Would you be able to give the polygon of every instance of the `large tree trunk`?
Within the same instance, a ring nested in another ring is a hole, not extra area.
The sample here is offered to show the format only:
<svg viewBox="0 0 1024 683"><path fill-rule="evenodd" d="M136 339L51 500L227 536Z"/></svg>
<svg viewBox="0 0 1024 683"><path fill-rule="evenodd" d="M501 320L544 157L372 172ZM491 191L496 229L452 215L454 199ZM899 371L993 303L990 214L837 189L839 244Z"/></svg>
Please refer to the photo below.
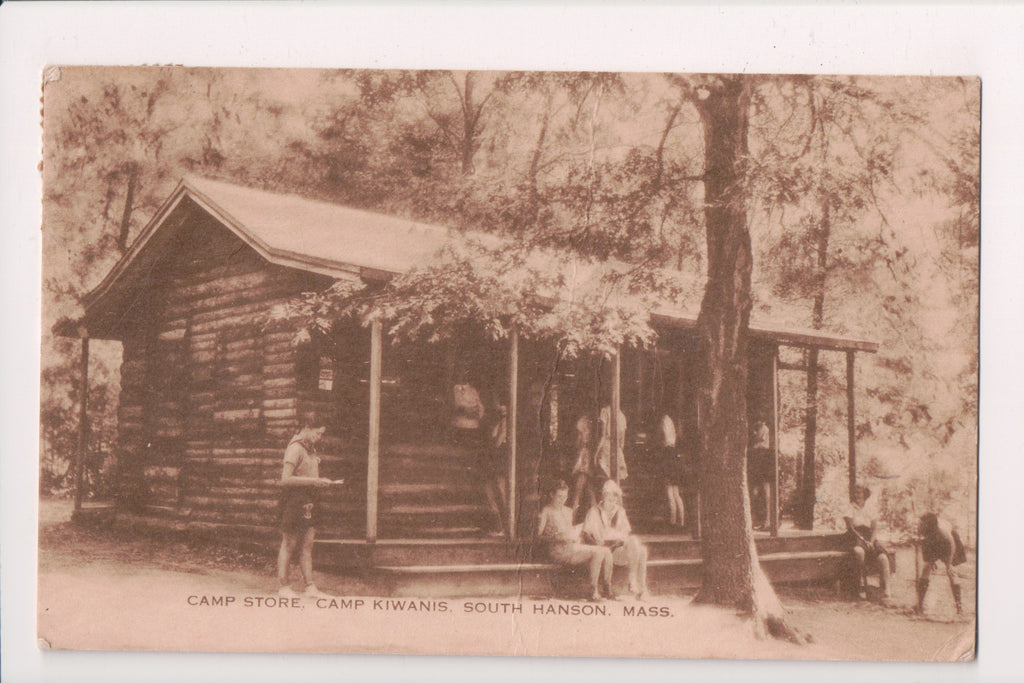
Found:
<svg viewBox="0 0 1024 683"><path fill-rule="evenodd" d="M812 347L807 354L803 472L801 484L801 496L802 502L797 523L798 528L809 530L813 528L817 483L816 478L816 442L818 403L818 349ZM814 297L812 315L812 324L815 329L820 329L824 321L824 303L827 273L826 269L831 227L831 208L829 200L826 196L822 202L822 220L818 230L816 250L817 256Z"/></svg>
<svg viewBox="0 0 1024 683"><path fill-rule="evenodd" d="M700 91L697 106L704 128L705 154L705 205L708 263L708 278L697 324L703 363L698 395L699 451L699 478L701 491L703 583L695 601L742 609L754 618L755 632L802 642L803 637L784 622L783 608L759 563L753 538L749 495L746 482L747 423L746 412L748 326L751 307L752 247L746 217L744 166L746 162L750 77L719 77Z"/></svg>

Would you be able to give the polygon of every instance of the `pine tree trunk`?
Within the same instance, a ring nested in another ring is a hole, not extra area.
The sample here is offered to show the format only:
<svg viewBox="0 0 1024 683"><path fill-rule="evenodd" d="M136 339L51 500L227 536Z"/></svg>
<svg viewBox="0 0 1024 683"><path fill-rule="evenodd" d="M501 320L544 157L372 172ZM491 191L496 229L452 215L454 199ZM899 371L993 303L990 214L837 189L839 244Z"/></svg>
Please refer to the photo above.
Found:
<svg viewBox="0 0 1024 683"><path fill-rule="evenodd" d="M463 105L463 131L461 155L461 171L464 176L472 175L474 171L473 161L475 150L476 129L479 112L474 109L473 95L474 79L473 72L467 72L464 78Z"/></svg>
<svg viewBox="0 0 1024 683"><path fill-rule="evenodd" d="M138 174L138 166L133 162L127 163L128 171L128 182L125 201L121 218L117 243L118 249L122 254L127 249L134 201L134 196Z"/></svg>
<svg viewBox="0 0 1024 683"><path fill-rule="evenodd" d="M805 426L804 435L803 478L801 482L802 502L800 509L800 518L796 521L799 528L808 530L813 528L816 499L816 442L818 403L818 349L812 348L808 351L805 402ZM824 322L824 300L825 296L827 255L831 229L831 208L829 200L826 196L822 201L822 218L817 237L817 267L812 315L812 324L815 329L820 329Z"/></svg>
<svg viewBox="0 0 1024 683"><path fill-rule="evenodd" d="M818 350L814 348L808 350L807 359L805 402L804 446L801 488L801 502L797 527L806 530L813 529L814 512L816 501L816 450L818 371Z"/></svg>
<svg viewBox="0 0 1024 683"><path fill-rule="evenodd" d="M802 642L804 638L785 623L783 608L759 564L753 537L749 494L746 481L747 413L746 407L748 327L751 307L752 251L747 224L743 166L747 157L749 77L719 77L700 91L697 106L704 128L705 156L705 209L708 261L708 280L698 320L702 366L698 396L700 442L698 467L701 491L703 583L695 601L738 608L753 615L756 632Z"/></svg>

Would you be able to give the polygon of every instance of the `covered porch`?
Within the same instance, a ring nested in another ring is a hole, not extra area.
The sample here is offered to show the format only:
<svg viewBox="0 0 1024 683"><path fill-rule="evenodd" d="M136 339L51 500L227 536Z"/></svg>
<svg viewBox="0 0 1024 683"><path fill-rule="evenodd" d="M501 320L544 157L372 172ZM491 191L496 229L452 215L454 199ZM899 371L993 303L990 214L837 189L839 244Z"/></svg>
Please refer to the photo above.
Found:
<svg viewBox="0 0 1024 683"><path fill-rule="evenodd" d="M499 341L470 340L446 349L443 345L392 345L381 323L373 323L358 342L343 345L357 376L344 379L338 362L316 374L334 392L338 382L347 382L367 399L361 405L350 392L344 406L352 419L361 414L365 420L366 473L355 480L365 498L363 524L332 524L328 518L319 532L317 562L325 569L340 571L372 570L390 582L394 594L425 595L436 589L444 593L499 594L513 586L546 581L554 569L533 546L534 522L546 480L571 476L573 424L583 412L609 404L615 434L620 413L626 418L625 458L628 472L612 471L625 490L625 503L632 524L650 548L652 579L683 588L700 585L700 537L699 500L687 506L691 521L686 530L667 529L664 480L651 458L651 425L662 412L669 411L678 428L680 450L693 449L696 433L694 319L661 315L656 320L660 341L650 349L623 348L610 357L554 358L552 349L514 333ZM851 493L856 484L855 354L877 350L874 343L813 331L758 327L752 329L747 422L767 416L772 472L766 529L755 532L757 546L771 579L784 583L815 581L835 573L842 554L840 534L799 530L779 513L779 373L802 368L780 361L780 347L841 353L846 362L848 473ZM505 407L508 440L500 460L506 487L500 518L493 514L474 471L476 455L451 442L447 435L448 395L459 367L467 368L489 403ZM365 352L365 359L353 365L351 355ZM355 490L333 494L353 498Z"/></svg>

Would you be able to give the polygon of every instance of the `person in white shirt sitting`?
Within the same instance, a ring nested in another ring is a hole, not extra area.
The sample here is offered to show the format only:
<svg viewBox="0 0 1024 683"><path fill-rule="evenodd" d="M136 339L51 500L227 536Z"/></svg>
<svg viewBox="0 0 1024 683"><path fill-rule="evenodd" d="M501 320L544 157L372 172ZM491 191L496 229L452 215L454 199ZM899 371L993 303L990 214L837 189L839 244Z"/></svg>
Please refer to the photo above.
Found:
<svg viewBox="0 0 1024 683"><path fill-rule="evenodd" d="M612 552L613 564L620 566L628 566L628 581L629 591L639 599L646 599L648 592L646 579L648 550L638 537L631 533L631 527L625 510L622 505L622 490L615 481L610 479L603 484L600 502L589 510L583 524L583 537L587 543L608 547ZM610 597L614 597L609 584L606 589Z"/></svg>
<svg viewBox="0 0 1024 683"><path fill-rule="evenodd" d="M868 568L877 567L880 579L880 586L883 592L882 603L887 604L891 597L889 556L886 549L877 537L878 533L877 511L871 500L871 490L865 486L856 486L854 498L844 519L847 531L846 538L854 565L855 577L858 582L858 591L861 598L867 597L864 590Z"/></svg>
<svg viewBox="0 0 1024 683"><path fill-rule="evenodd" d="M602 583L607 591L611 583L612 559L610 548L600 545L591 545L581 542L581 529L579 525L574 526L572 522L572 509L566 506L568 495L568 485L560 479L550 489L546 505L540 512L537 527L537 539L545 545L549 556L554 562L569 566L588 564L591 589L591 601L598 602L603 599L600 590Z"/></svg>

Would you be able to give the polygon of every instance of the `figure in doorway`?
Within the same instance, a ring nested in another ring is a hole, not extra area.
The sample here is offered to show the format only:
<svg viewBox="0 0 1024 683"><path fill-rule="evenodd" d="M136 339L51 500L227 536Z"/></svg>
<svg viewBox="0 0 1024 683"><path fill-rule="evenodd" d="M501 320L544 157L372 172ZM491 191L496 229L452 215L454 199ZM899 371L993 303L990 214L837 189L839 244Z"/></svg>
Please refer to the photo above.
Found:
<svg viewBox="0 0 1024 683"><path fill-rule="evenodd" d="M605 479L615 478L619 481L626 479L628 474L624 451L625 438L627 429L627 422L625 414L620 409L617 416L616 427L617 434L616 443L617 471L614 478L611 463L611 427L610 422L611 410L610 406L606 406L601 409L599 416L600 428L600 438L594 454L595 473Z"/></svg>
<svg viewBox="0 0 1024 683"><path fill-rule="evenodd" d="M508 501L507 468L509 447L508 440L508 407L491 396L484 416L483 427L485 431L485 451L482 456L482 470L488 471L488 480L485 489L489 502L493 500L492 507L498 507L497 519L503 520Z"/></svg>
<svg viewBox="0 0 1024 683"><path fill-rule="evenodd" d="M318 491L340 481L335 482L319 476L320 459L316 454L316 445L323 437L326 427L314 425L307 421L289 443L285 451L281 481L280 509L282 540L278 556L277 571L279 582L279 594L283 597L295 597L299 595L292 588L289 581L289 568L297 549L300 567L304 584L302 595L317 597L322 596L313 581L312 552L315 538L316 510Z"/></svg>
<svg viewBox="0 0 1024 683"><path fill-rule="evenodd" d="M774 476L771 454L770 432L765 419L757 419L751 431L750 447L748 451L748 489L750 494L753 522L755 530L762 530L766 529L771 519L771 488Z"/></svg>
<svg viewBox="0 0 1024 683"><path fill-rule="evenodd" d="M497 523L496 533L502 534L505 529L504 518L499 500L500 496L499 489L495 484L495 462L500 460L492 446L490 430L484 428L484 418L487 413L479 392L468 380L466 371L462 371L453 387L452 399L453 413L451 425L452 440L454 445L469 452L473 462L473 471L478 484L483 491Z"/></svg>
<svg viewBox="0 0 1024 683"><path fill-rule="evenodd" d="M920 544L923 562L922 572L916 581L918 602L916 609L918 613L924 613L924 603L930 580L930 575L936 563L940 561L944 564L957 614L962 614L962 589L954 567L966 561L965 549L959 534L952 524L934 513L925 513L919 521Z"/></svg>
<svg viewBox="0 0 1024 683"><path fill-rule="evenodd" d="M573 443L574 463L572 471L573 489L571 508L575 516L582 506L586 510L596 503L595 484L595 468L592 449L593 429L593 420L585 414L578 418L575 424L575 434Z"/></svg>

